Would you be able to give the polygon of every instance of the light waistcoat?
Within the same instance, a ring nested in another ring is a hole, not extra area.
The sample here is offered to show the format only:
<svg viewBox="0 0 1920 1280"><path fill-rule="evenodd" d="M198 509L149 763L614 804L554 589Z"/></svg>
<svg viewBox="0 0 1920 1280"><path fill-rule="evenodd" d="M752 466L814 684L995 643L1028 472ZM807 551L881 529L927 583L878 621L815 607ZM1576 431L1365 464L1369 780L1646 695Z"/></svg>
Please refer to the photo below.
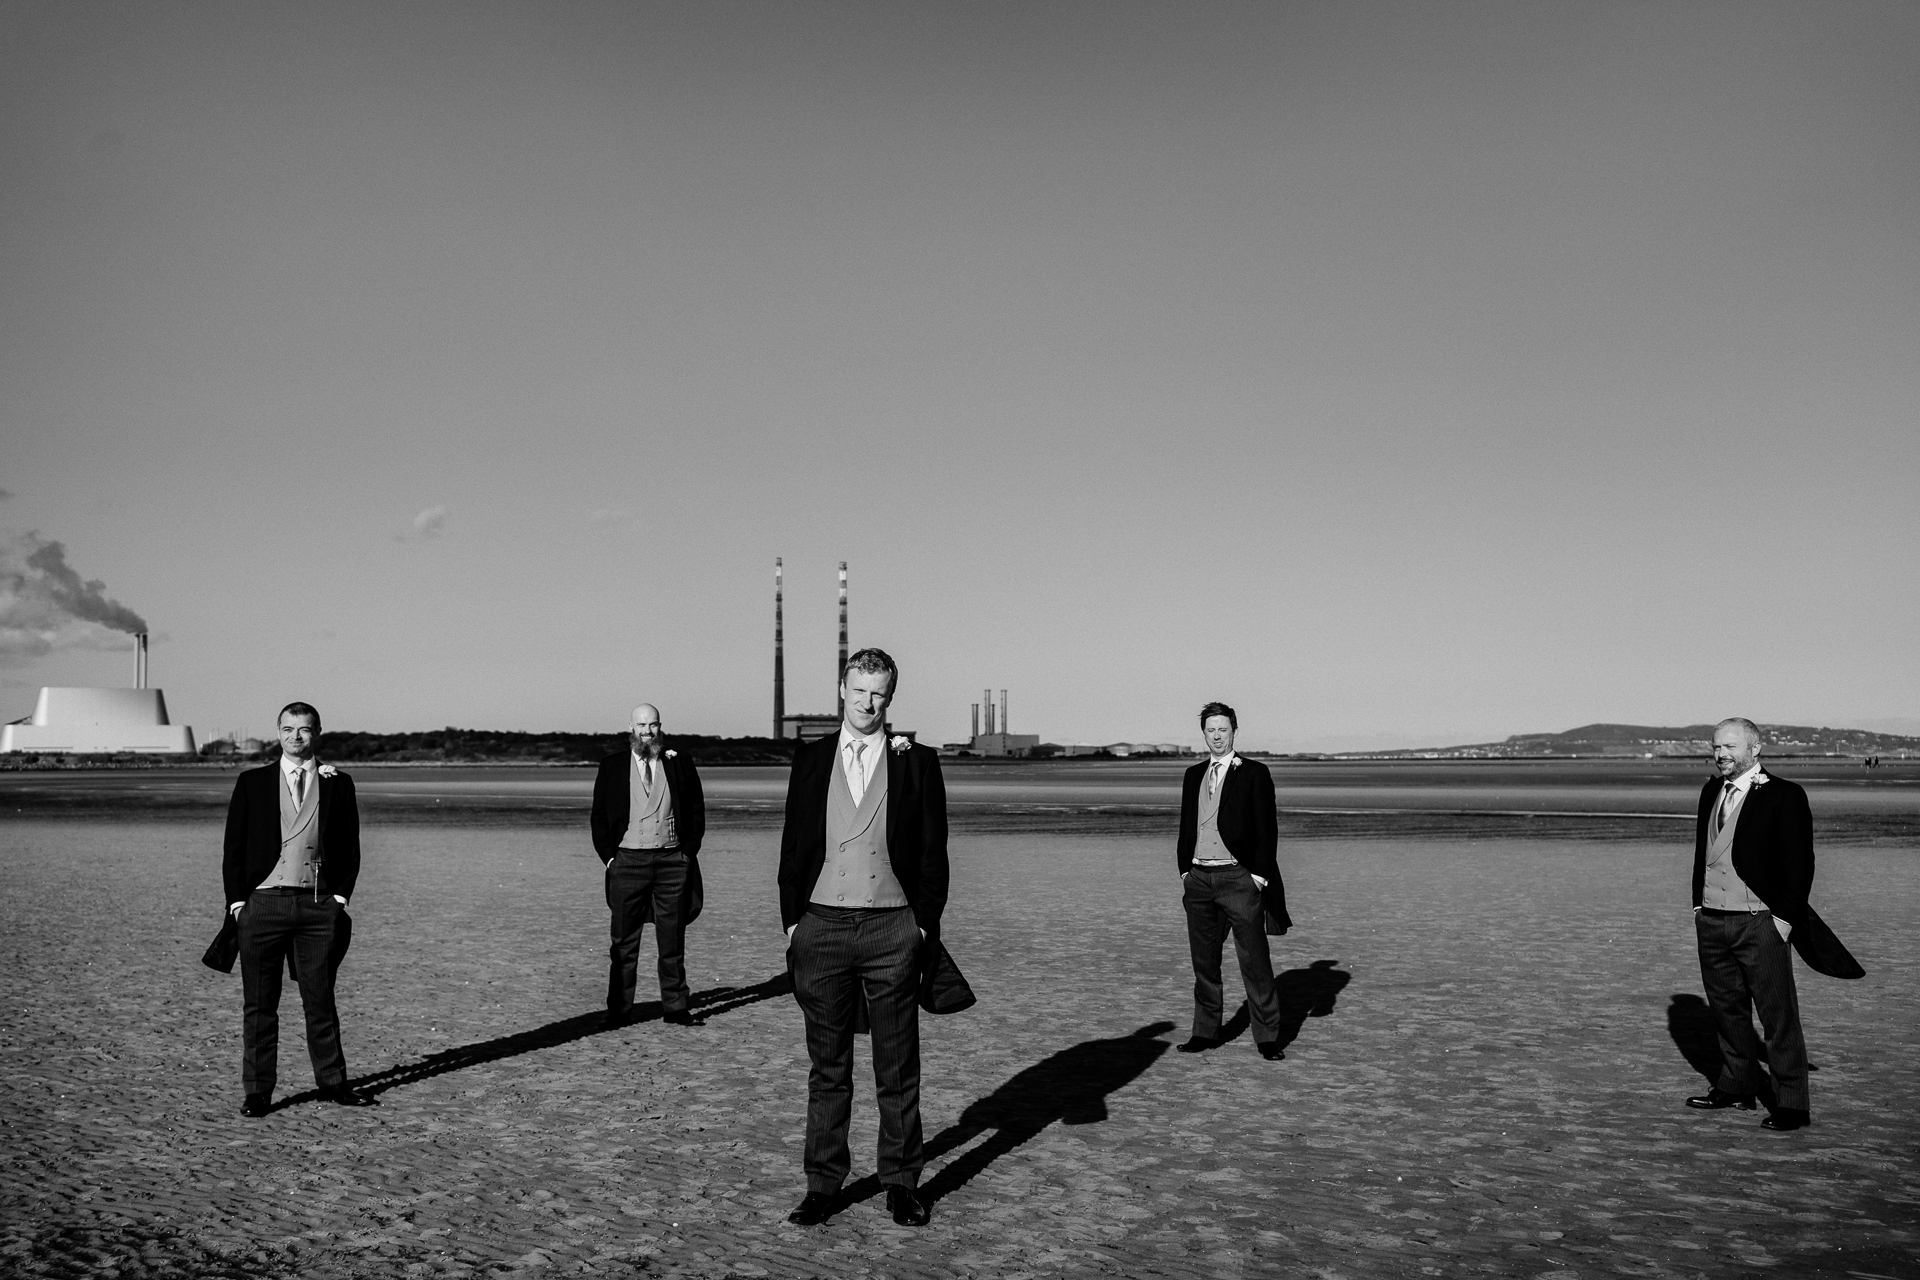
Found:
<svg viewBox="0 0 1920 1280"><path fill-rule="evenodd" d="M630 753L630 820L626 833L620 843L621 848L641 850L671 849L678 846L676 823L664 756L655 761L653 790L649 792L643 787L643 773L638 759Z"/></svg>
<svg viewBox="0 0 1920 1280"><path fill-rule="evenodd" d="M1768 910L1767 904L1756 895L1738 875L1731 860L1731 850L1739 818L1752 787L1751 781L1747 788L1737 791L1730 805L1724 825L1715 830L1721 798L1725 796L1724 785L1708 816L1708 843L1702 893L1702 907L1709 909L1752 913Z"/></svg>
<svg viewBox="0 0 1920 1280"><path fill-rule="evenodd" d="M890 864L886 839L888 816L888 766L882 758L857 807L843 767L832 768L826 817L827 837L825 859L809 901L828 906L881 909L911 905Z"/></svg>
<svg viewBox="0 0 1920 1280"><path fill-rule="evenodd" d="M1219 834L1217 823L1220 799L1225 790L1232 765L1228 764L1219 770L1219 778L1212 795L1208 795L1206 773L1201 776L1199 800L1199 811L1194 861L1203 865L1228 865L1236 861ZM1213 769L1211 760L1207 769Z"/></svg>
<svg viewBox="0 0 1920 1280"><path fill-rule="evenodd" d="M319 864L321 859L318 804L321 781L316 770L308 784L304 798L297 808L284 776L278 780L281 850L278 862L260 887L293 887L317 890Z"/></svg>

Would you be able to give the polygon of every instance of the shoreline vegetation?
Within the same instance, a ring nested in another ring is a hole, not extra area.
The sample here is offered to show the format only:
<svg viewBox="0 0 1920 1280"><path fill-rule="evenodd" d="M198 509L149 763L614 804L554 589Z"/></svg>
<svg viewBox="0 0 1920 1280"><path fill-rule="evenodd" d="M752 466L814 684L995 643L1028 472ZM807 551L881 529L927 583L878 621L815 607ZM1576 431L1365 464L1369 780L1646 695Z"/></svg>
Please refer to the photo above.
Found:
<svg viewBox="0 0 1920 1280"><path fill-rule="evenodd" d="M322 752L330 762L363 766L408 765L569 768L591 765L626 746L626 734L480 730L452 727L397 733L327 731ZM1706 758L1713 725L1665 727L1599 723L1559 732L1513 735L1500 742L1430 748L1337 752L1243 752L1251 757L1283 761L1544 761ZM0 771L153 768L253 763L276 758L278 744L256 739L216 739L191 755L26 752L0 756ZM1881 761L1920 759L1920 738L1856 729L1785 725L1763 726L1763 753L1768 758ZM797 740L768 737L675 734L671 744L705 766L789 765ZM985 756L949 745L940 749L944 759L956 763L1024 764L1194 758L1200 751L1175 752L1073 747L1043 742L1026 754Z"/></svg>

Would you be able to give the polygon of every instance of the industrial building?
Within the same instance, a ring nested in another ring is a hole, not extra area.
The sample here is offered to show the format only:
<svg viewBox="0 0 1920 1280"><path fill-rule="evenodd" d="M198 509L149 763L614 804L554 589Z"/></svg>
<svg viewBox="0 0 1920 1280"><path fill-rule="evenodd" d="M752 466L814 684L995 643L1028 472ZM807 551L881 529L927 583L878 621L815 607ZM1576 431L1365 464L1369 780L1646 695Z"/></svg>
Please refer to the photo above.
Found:
<svg viewBox="0 0 1920 1280"><path fill-rule="evenodd" d="M1017 735L1010 732L1008 693L1006 689L1000 690L997 716L991 688L983 690L983 701L971 705L970 738L965 750L973 754L996 757L1024 757L1033 753L1040 743L1039 735ZM985 730L982 733L981 714L983 703L986 715Z"/></svg>
<svg viewBox="0 0 1920 1280"><path fill-rule="evenodd" d="M42 687L32 716L0 727L0 752L111 754L115 753L192 754L195 750L191 726L170 724L162 689L147 687L147 634L136 635L136 683L134 687Z"/></svg>

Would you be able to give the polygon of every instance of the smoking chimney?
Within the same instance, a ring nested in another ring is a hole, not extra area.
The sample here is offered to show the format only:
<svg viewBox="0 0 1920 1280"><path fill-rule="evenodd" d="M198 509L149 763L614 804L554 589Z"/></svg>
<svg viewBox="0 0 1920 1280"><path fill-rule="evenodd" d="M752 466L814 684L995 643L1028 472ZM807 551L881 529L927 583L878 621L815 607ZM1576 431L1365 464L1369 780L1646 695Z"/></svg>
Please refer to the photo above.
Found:
<svg viewBox="0 0 1920 1280"><path fill-rule="evenodd" d="M970 725L970 740L980 736L980 704L976 702L971 704Z"/></svg>
<svg viewBox="0 0 1920 1280"><path fill-rule="evenodd" d="M148 685L148 632L142 631L136 634L136 688L145 689Z"/></svg>
<svg viewBox="0 0 1920 1280"><path fill-rule="evenodd" d="M847 586L847 562L841 561L839 566L839 658L834 685L838 691L848 658L848 609ZM843 700L837 696L836 711L844 716Z"/></svg>
<svg viewBox="0 0 1920 1280"><path fill-rule="evenodd" d="M1005 688L1000 693L1000 701L998 723L998 732L1004 735L1010 733L1010 722L1008 714L1008 692Z"/></svg>
<svg viewBox="0 0 1920 1280"><path fill-rule="evenodd" d="M783 628L783 560L777 556L775 564L775 618L773 692L773 738L784 738L784 651Z"/></svg>

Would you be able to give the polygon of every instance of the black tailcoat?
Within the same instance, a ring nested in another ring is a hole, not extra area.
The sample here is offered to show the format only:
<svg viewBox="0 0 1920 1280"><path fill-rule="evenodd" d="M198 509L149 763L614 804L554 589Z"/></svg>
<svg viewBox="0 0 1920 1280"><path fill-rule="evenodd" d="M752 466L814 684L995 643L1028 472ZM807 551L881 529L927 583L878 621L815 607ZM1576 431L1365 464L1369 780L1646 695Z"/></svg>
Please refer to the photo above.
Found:
<svg viewBox="0 0 1920 1280"><path fill-rule="evenodd" d="M1223 781L1216 822L1222 841L1238 863L1267 882L1261 899L1269 920L1268 932L1284 934L1293 924L1287 911L1284 888L1277 864L1277 813L1275 791L1270 772L1263 763L1239 755ZM1197 842L1199 794L1210 761L1203 760L1185 771L1175 860L1183 876L1191 869Z"/></svg>
<svg viewBox="0 0 1920 1280"><path fill-rule="evenodd" d="M917 925L930 940L936 940L949 889L948 832L944 784L936 751L918 743L899 751L887 744L887 841L890 866L909 902ZM825 861L828 795L837 765L839 736L837 732L797 747L790 775L778 875L782 928L789 928L801 919Z"/></svg>
<svg viewBox="0 0 1920 1280"><path fill-rule="evenodd" d="M697 856L703 841L705 822L703 793L696 768L683 753L662 754L662 768L668 784L679 848L687 856L688 864L682 907L682 923L693 923L703 909L703 883ZM630 748L607 756L600 762L594 786L590 818L592 843L604 866L616 856L631 819L632 753Z"/></svg>
<svg viewBox="0 0 1920 1280"><path fill-rule="evenodd" d="M279 788L283 785L281 766L277 761L239 774L230 803L224 836L223 881L227 903L243 902L273 871L282 851ZM361 862L356 794L351 776L336 770L331 777L319 775L318 816L321 862L319 893L352 898Z"/></svg>

